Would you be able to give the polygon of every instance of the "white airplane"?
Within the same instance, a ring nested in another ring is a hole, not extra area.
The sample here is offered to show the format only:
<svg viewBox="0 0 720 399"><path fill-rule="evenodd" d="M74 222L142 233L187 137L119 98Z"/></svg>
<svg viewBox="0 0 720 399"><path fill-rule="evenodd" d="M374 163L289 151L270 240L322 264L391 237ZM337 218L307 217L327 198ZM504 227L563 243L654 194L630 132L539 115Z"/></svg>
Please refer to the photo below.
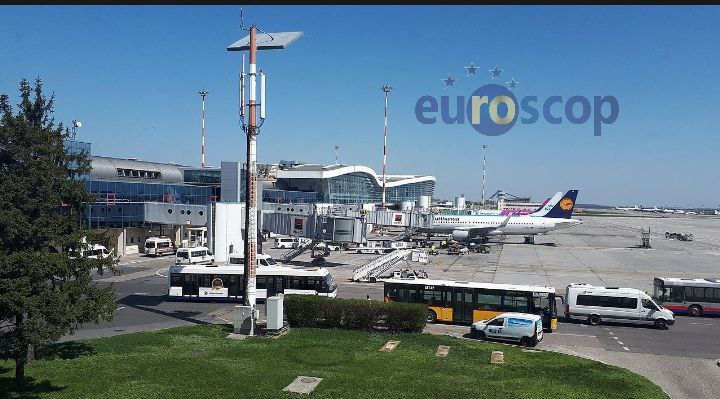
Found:
<svg viewBox="0 0 720 399"><path fill-rule="evenodd" d="M615 208L616 210L631 211L638 211L642 209L637 205L636 205L632 207L624 207L616 206Z"/></svg>
<svg viewBox="0 0 720 399"><path fill-rule="evenodd" d="M420 232L444 234L452 234L453 239L459 241L468 241L478 239L486 242L489 236L510 235L524 235L526 243L534 243L535 235L541 234L560 229L571 227L583 223L579 220L571 219L577 195L578 190L570 190L563 196L556 196L543 207L537 211L529 215L514 216L490 215L433 215L433 227L428 229L421 229Z"/></svg>
<svg viewBox="0 0 720 399"><path fill-rule="evenodd" d="M657 213L658 212L662 212L662 209L661 209L656 206L652 207L654 208L641 208L640 211L645 212L653 212Z"/></svg>

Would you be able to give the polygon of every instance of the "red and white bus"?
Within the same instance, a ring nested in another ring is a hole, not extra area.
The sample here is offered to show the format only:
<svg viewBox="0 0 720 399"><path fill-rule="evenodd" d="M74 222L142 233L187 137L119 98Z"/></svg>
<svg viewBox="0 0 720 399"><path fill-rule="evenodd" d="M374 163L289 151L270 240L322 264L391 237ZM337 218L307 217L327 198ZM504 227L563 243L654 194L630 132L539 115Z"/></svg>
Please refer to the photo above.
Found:
<svg viewBox="0 0 720 399"><path fill-rule="evenodd" d="M164 236L158 237L151 237L146 240L145 245L145 253L148 255L159 256L163 256L167 254L174 254L176 250L175 249L172 242L169 238Z"/></svg>
<svg viewBox="0 0 720 399"><path fill-rule="evenodd" d="M656 277L654 280L654 292L653 299L659 304L677 314L686 314L696 317L704 315L720 315L720 279L716 278L696 279L670 278L662 278Z"/></svg>

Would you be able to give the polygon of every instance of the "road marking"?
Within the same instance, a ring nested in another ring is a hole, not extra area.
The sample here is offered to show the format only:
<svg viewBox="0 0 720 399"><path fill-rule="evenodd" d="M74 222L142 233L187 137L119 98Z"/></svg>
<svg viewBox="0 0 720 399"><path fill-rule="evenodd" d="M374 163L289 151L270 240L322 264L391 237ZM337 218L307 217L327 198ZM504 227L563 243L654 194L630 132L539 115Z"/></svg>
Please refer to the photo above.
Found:
<svg viewBox="0 0 720 399"><path fill-rule="evenodd" d="M139 293L137 292L132 295L147 295L147 293Z"/></svg>
<svg viewBox="0 0 720 399"><path fill-rule="evenodd" d="M158 276L165 278L167 278L167 276L160 273L160 271L167 270L169 270L169 267L165 268L159 269L154 273Z"/></svg>
<svg viewBox="0 0 720 399"><path fill-rule="evenodd" d="M616 340L620 339L616 336L611 337Z"/></svg>
<svg viewBox="0 0 720 399"><path fill-rule="evenodd" d="M622 346L624 346L624 343L620 341L617 341L618 344Z"/></svg>
<svg viewBox="0 0 720 399"><path fill-rule="evenodd" d="M126 307L122 306L116 309L116 311L117 311L121 310L125 308Z"/></svg>
<svg viewBox="0 0 720 399"><path fill-rule="evenodd" d="M625 346L623 346L623 349L627 351L629 351L629 348Z"/></svg>
<svg viewBox="0 0 720 399"><path fill-rule="evenodd" d="M609 332L609 334L614 336L615 334L613 332Z"/></svg>

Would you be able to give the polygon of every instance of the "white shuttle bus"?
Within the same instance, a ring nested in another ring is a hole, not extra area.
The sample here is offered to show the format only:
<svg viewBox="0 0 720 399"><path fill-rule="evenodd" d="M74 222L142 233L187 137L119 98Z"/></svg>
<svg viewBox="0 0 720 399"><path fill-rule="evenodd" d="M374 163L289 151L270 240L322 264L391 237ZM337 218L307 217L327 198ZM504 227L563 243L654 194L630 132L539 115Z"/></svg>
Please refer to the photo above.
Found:
<svg viewBox="0 0 720 399"><path fill-rule="evenodd" d="M256 256L257 266L275 266L279 264L269 255L267 254L262 254L258 253ZM233 253L229 255L229 265L244 265L244 255L241 253Z"/></svg>
<svg viewBox="0 0 720 399"><path fill-rule="evenodd" d="M233 264L226 266L216 266L200 265L182 266L176 265L169 268L168 279L168 297L190 300L201 300L205 299L239 301L243 301L244 271L244 266L239 264ZM279 294L304 294L324 296L333 298L337 296L337 287L332 276L326 268L315 268L301 269L282 266L262 266L257 268L256 285L256 299L263 299Z"/></svg>
<svg viewBox="0 0 720 399"><path fill-rule="evenodd" d="M187 248L177 248L176 254L175 265L186 264L192 265L196 264L214 264L214 256L210 250L206 247L193 247Z"/></svg>
<svg viewBox="0 0 720 399"><path fill-rule="evenodd" d="M175 249L171 240L167 237L162 236L160 237L152 237L148 238L145 242L145 252L147 255L158 256L163 256L167 254L171 254L175 253Z"/></svg>
<svg viewBox="0 0 720 399"><path fill-rule="evenodd" d="M587 320L590 325L598 325L604 320L648 324L652 324L659 329L667 329L668 325L674 324L674 314L669 310L657 305L649 295L640 290L632 288L606 287L599 287L586 284L570 284L566 289L565 304L565 316L572 319L580 319Z"/></svg>

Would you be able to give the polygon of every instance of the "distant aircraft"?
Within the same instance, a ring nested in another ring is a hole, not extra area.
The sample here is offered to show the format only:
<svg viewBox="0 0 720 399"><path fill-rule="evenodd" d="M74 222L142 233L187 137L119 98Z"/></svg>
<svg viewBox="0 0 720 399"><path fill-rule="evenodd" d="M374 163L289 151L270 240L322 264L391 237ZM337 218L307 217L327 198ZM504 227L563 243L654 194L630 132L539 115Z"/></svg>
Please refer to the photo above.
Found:
<svg viewBox="0 0 720 399"><path fill-rule="evenodd" d="M453 239L459 241L469 241L478 239L485 242L489 236L508 235L524 235L526 243L534 243L534 236L556 230L571 227L582 223L582 221L571 218L575 204L578 190L570 190L564 196L554 197L543 207L529 215L442 215L434 215L432 228L420 229L420 232L431 233L452 234Z"/></svg>
<svg viewBox="0 0 720 399"><path fill-rule="evenodd" d="M640 211L645 212L653 212L655 213L660 212L663 210L655 206L652 208L641 208Z"/></svg>
<svg viewBox="0 0 720 399"><path fill-rule="evenodd" d="M615 208L616 210L631 211L640 211L641 209L642 208L637 205L636 205L632 207L624 207L616 206Z"/></svg>

